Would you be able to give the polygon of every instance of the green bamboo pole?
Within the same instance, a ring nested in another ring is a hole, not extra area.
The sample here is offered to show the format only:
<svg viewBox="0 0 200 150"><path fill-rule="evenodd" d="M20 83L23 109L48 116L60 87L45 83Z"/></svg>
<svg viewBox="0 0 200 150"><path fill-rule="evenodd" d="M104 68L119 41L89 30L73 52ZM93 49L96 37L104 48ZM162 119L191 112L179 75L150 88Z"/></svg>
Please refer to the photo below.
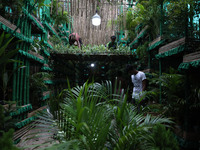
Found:
<svg viewBox="0 0 200 150"><path fill-rule="evenodd" d="M19 79L20 75L20 69L18 69L17 72L17 80L16 93L16 97L17 105L21 104L20 103L19 98L19 83L20 77ZM19 62L20 61L20 57L18 57ZM17 64L17 68L19 65L20 64Z"/></svg>
<svg viewBox="0 0 200 150"><path fill-rule="evenodd" d="M159 102L161 105L162 101L162 91L161 80L159 84L160 92ZM161 77L162 73L162 62L160 58L159 60L159 77Z"/></svg>
<svg viewBox="0 0 200 150"><path fill-rule="evenodd" d="M25 72L24 85L24 104L28 104L27 101L27 96L26 98L27 92L27 68L25 68ZM25 61L25 66L27 66L27 58Z"/></svg>
<svg viewBox="0 0 200 150"><path fill-rule="evenodd" d="M24 105L23 104L22 102L23 98L23 94L22 96L23 92L23 79L24 75L23 75L24 73L24 69L20 69L20 74L21 72L20 77L20 98L19 96L20 100L20 106ZM20 59L23 61L22 65L24 65L24 59Z"/></svg>
<svg viewBox="0 0 200 150"><path fill-rule="evenodd" d="M161 13L160 26L160 36L164 35L163 34L163 21L164 23L163 18L163 0L161 0Z"/></svg>
<svg viewBox="0 0 200 150"><path fill-rule="evenodd" d="M12 93L13 93L12 97L12 101L16 101L16 88L17 84L16 83L16 79L17 75L16 74L18 73L14 72L13 79L13 89ZM17 67L17 62L15 62L13 66L13 71L16 71ZM18 58L16 55L15 59L17 60ZM17 46L18 48L18 45Z"/></svg>
<svg viewBox="0 0 200 150"><path fill-rule="evenodd" d="M189 101L190 91L187 89L190 89L189 78L189 74L187 71L185 74L185 84L186 82L185 87L185 94L186 104L185 108L184 121L184 128L187 132L188 131L189 121Z"/></svg>
<svg viewBox="0 0 200 150"><path fill-rule="evenodd" d="M120 35L119 40L121 40L123 33L123 21L120 21L120 25L121 23L120 28ZM121 1L121 16L123 13L123 1Z"/></svg>
<svg viewBox="0 0 200 150"><path fill-rule="evenodd" d="M29 103L29 92L30 84L29 86L30 81L29 83L30 79L29 76L30 78L30 63L31 62L27 61L27 80L28 78L27 83L27 103Z"/></svg>
<svg viewBox="0 0 200 150"><path fill-rule="evenodd" d="M22 86L25 84L24 80L25 76L24 73L24 69L21 69L21 78L20 93L20 101L23 101L23 105L27 104L26 103L25 99L23 99L23 93L24 89L23 91L24 86ZM26 37L27 35L27 16L26 19L24 21L24 26L23 29L24 27L23 33ZM23 48L24 51L26 51L27 47L27 43L24 43ZM24 64L25 60L26 59L23 59L23 66L25 63ZM24 81L24 84L23 83Z"/></svg>
<svg viewBox="0 0 200 150"><path fill-rule="evenodd" d="M30 76L29 78L30 74L30 62L31 61L27 60L27 75L26 73L27 77L27 84L26 82L27 86L27 98L26 96L27 100L27 104L29 104L29 84ZM31 22L29 25L29 37L31 37ZM30 44L28 47L29 50L30 46Z"/></svg>
<svg viewBox="0 0 200 150"><path fill-rule="evenodd" d="M23 105L22 104L22 98L21 100L22 97L21 90L22 92L21 88L21 84L23 83L19 82L22 80L22 70L20 69L18 69L17 84L18 85L17 90L17 98L19 106ZM20 28L22 35L24 31L23 26L24 28L24 19L23 18L19 21L21 21L21 28ZM20 49L23 50L25 42L22 42L20 45ZM20 56L19 60L22 61L22 59ZM21 120L21 115L20 118Z"/></svg>
<svg viewBox="0 0 200 150"><path fill-rule="evenodd" d="M18 99L16 99L17 97L17 92L16 94L17 90L16 90L18 86L17 83L17 69L16 71L18 64L16 61L13 66L14 75L13 76L13 90L12 94L13 92L12 99L14 102L15 100L17 104ZM17 22L17 26L19 27L20 21L20 17ZM17 61L19 57L18 58L18 54L15 58ZM17 43L16 48L19 48L19 44L18 45Z"/></svg>
<svg viewBox="0 0 200 150"><path fill-rule="evenodd" d="M148 55L148 68L151 69L151 55L149 50Z"/></svg>

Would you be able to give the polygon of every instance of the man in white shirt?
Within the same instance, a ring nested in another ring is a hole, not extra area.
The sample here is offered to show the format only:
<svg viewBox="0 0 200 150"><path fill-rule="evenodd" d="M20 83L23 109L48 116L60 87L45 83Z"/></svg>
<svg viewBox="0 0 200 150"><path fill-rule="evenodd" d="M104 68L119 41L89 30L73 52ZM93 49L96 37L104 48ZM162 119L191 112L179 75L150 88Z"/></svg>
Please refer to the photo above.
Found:
<svg viewBox="0 0 200 150"><path fill-rule="evenodd" d="M145 73L142 72L137 70L136 68L138 67L135 65L128 65L127 68L128 73L131 74L131 80L133 84L132 102L134 105L136 101L140 100L141 96L142 96L142 92L146 90L146 78Z"/></svg>

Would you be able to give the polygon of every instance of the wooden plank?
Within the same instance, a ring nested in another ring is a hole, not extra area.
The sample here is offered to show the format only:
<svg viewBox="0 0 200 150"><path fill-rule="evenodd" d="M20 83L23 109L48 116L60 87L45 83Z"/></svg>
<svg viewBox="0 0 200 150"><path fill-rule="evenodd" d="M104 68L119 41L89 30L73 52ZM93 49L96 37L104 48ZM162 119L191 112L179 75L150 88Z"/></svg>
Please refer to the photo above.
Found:
<svg viewBox="0 0 200 150"><path fill-rule="evenodd" d="M43 96L50 95L50 91L46 91L42 93Z"/></svg>
<svg viewBox="0 0 200 150"><path fill-rule="evenodd" d="M144 31L148 29L148 25L146 26L142 29L142 30L137 36L130 44L130 45L135 42L138 38Z"/></svg>
<svg viewBox="0 0 200 150"><path fill-rule="evenodd" d="M30 131L30 129L34 128L36 123L34 122L20 129L15 132L14 131L13 140L14 141L20 138L26 134L26 133Z"/></svg>
<svg viewBox="0 0 200 150"><path fill-rule="evenodd" d="M200 51L196 51L198 52L191 53L183 56L183 62L190 62L200 60Z"/></svg>
<svg viewBox="0 0 200 150"><path fill-rule="evenodd" d="M185 38L186 37L182 38L173 42L170 43L166 45L161 47L159 50L159 54L166 52L172 49L185 44Z"/></svg>
<svg viewBox="0 0 200 150"><path fill-rule="evenodd" d="M28 118L32 117L33 116L37 114L35 113L39 113L38 112L43 110L47 108L47 106L42 106L44 107L41 107L35 110L30 113L28 113Z"/></svg>
<svg viewBox="0 0 200 150"><path fill-rule="evenodd" d="M28 53L41 59L44 60L44 57L37 53L29 50Z"/></svg>
<svg viewBox="0 0 200 150"><path fill-rule="evenodd" d="M159 37L153 40L149 45L149 47L162 40L163 39L160 35Z"/></svg>
<svg viewBox="0 0 200 150"><path fill-rule="evenodd" d="M17 26L11 23L11 22L4 18L0 15L0 22L9 28L14 31L17 27ZM20 29L17 29L16 31L17 33L21 33Z"/></svg>

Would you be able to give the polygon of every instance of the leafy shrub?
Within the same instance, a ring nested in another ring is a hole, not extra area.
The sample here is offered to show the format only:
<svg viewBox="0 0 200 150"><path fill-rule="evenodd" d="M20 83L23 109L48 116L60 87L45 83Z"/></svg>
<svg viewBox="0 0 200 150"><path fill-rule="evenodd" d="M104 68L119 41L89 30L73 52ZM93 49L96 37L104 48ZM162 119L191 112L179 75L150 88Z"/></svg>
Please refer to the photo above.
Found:
<svg viewBox="0 0 200 150"><path fill-rule="evenodd" d="M159 125L154 126L152 132L152 136L154 140L154 145L152 149L153 150L179 150L179 148L178 143L173 134L170 130L171 129L166 129L166 127L162 125L158 124Z"/></svg>
<svg viewBox="0 0 200 150"><path fill-rule="evenodd" d="M58 148L61 149L73 148L80 149L128 149L151 149L152 145L154 145L150 139L152 139L150 133L152 128L157 124L168 124L172 122L169 119L158 116L152 116L148 115L144 116L142 113L138 114L136 108L132 105L127 103L127 96L123 93L123 89L120 94L120 91L116 85L113 88L111 82L107 81L107 82L101 84L97 83L92 83L90 84L86 83L82 86L78 86L71 89L69 84L68 86L69 88L64 90L55 98L55 102L53 98L50 106L49 104L49 109L42 114L38 115L39 120L37 120L38 124L36 128L38 129L40 127L42 131L51 135L48 136L52 136L54 134L58 135L60 143L54 146L54 149ZM56 110L55 103L60 102ZM43 132L35 133L38 136ZM48 144L47 140L45 143Z"/></svg>

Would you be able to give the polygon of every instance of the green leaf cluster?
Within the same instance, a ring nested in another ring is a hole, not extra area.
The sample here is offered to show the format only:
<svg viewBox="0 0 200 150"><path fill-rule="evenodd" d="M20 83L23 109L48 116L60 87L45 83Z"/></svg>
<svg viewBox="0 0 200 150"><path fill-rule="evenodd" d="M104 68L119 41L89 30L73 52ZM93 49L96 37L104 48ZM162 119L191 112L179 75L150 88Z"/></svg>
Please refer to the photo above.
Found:
<svg viewBox="0 0 200 150"><path fill-rule="evenodd" d="M68 12L63 10L63 7L64 3L62 2L58 2L57 0L53 0L52 3L53 3L52 7L53 5L51 16L55 22L54 26L57 27L62 24L65 24L69 22L69 17Z"/></svg>
<svg viewBox="0 0 200 150"><path fill-rule="evenodd" d="M157 124L164 124L167 126L173 122L169 119L161 116L154 117L150 115L143 116L145 115L142 113L138 113L136 108L132 105L127 103L127 95L121 90L121 84L118 86L114 85L109 81L102 83L86 83L82 86L78 86L71 89L69 84L67 89L63 90L56 98L52 98L49 104L47 111L42 114L38 115L39 120L37 120L38 125L36 125L37 130L40 126L40 131L44 130L39 134L37 131L34 135L38 137L43 133L49 133L49 136L56 135L55 139L59 140L60 144L56 144L48 149L57 149L55 148L64 149L117 149L150 149L156 145L152 140L153 139L152 132L153 127ZM44 143L48 145L48 142Z"/></svg>
<svg viewBox="0 0 200 150"><path fill-rule="evenodd" d="M7 95L7 91L8 83L10 80L12 76L12 74L17 70L11 71L13 70L8 70L8 64L13 63L22 63L19 61L12 58L18 53L19 49L15 49L16 44L20 41L16 42L15 42L11 44L11 43L13 39L10 34L6 34L3 32L0 36L0 69L1 67L0 75L0 79L2 83L1 89L3 94L3 99L4 101ZM17 69L24 67L20 65L19 66ZM14 46L14 50L13 48Z"/></svg>
<svg viewBox="0 0 200 150"><path fill-rule="evenodd" d="M5 116L5 111L3 106L1 104L0 107L0 146L2 150L17 150L19 149L15 147L13 143L12 137L13 137L14 130L12 129L7 129L8 127L8 120L9 118Z"/></svg>
<svg viewBox="0 0 200 150"><path fill-rule="evenodd" d="M153 148L151 149L154 150L179 150L178 143L173 134L170 130L171 129L166 129L166 127L162 125L158 124L159 125L154 126L152 130L153 134L152 132L152 136L154 140L153 144L154 143L155 144Z"/></svg>

